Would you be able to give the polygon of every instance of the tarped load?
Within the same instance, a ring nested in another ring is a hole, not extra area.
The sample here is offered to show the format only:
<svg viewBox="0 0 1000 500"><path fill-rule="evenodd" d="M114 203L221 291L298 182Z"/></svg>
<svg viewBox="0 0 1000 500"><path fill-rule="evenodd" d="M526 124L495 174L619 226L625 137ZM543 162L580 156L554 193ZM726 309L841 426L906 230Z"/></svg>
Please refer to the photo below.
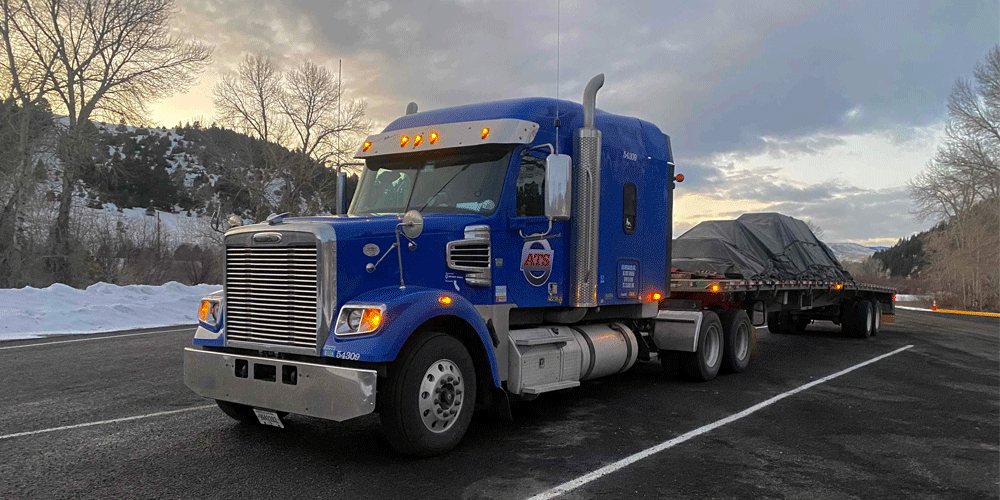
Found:
<svg viewBox="0 0 1000 500"><path fill-rule="evenodd" d="M743 214L736 220L702 222L689 230L673 241L672 266L684 272L717 274L732 278L756 280L799 280L852 281L850 274L842 267L830 248L817 239L805 223L791 217L775 213Z"/></svg>

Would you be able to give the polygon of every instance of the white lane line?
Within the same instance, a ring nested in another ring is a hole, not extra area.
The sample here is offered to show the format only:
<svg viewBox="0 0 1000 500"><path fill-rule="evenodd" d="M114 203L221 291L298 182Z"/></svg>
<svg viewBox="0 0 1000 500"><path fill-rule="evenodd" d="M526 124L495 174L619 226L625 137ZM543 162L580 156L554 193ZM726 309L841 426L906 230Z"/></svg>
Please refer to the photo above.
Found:
<svg viewBox="0 0 1000 500"><path fill-rule="evenodd" d="M0 440L10 439L20 437L40 434L72 429L123 422L141 419L168 415L216 407L216 405L203 405L205 406L192 407L148 414L114 419L101 421L78 424L17 433L4 435L0 435Z"/></svg>
<svg viewBox="0 0 1000 500"><path fill-rule="evenodd" d="M1 350L24 348L38 346L58 344L91 341L118 338L140 336L162 333L171 333L185 331L189 331L193 329L195 325L185 325L170 329L119 335L115 335L68 340L25 344L18 345L14 346L0 347Z"/></svg>
<svg viewBox="0 0 1000 500"><path fill-rule="evenodd" d="M600 478L655 454L754 413L783 399L833 379L911 348L912 344L876 357L773 397L730 416L691 431L598 469L590 473L533 496L528 500L541 500L553 498L569 492Z"/></svg>

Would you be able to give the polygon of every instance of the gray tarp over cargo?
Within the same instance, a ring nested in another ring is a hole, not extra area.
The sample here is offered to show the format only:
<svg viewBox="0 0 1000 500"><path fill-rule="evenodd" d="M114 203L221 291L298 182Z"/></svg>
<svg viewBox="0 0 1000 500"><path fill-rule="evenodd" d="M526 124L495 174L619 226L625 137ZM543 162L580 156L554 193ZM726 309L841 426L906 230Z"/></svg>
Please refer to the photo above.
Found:
<svg viewBox="0 0 1000 500"><path fill-rule="evenodd" d="M852 277L840 264L831 250L816 237L803 221L775 213L744 214L735 220L701 222L673 241L672 256L672 265L684 272L704 272L724 275L728 277L756 280L807 280L852 281Z"/></svg>

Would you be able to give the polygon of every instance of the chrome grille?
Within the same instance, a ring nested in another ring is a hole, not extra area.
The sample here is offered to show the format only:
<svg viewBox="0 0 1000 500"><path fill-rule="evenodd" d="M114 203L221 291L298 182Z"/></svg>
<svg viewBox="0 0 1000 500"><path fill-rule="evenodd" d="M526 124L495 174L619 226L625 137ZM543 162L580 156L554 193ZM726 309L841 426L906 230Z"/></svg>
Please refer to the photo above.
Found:
<svg viewBox="0 0 1000 500"><path fill-rule="evenodd" d="M317 250L315 245L288 247L226 247L226 334L229 341L241 341L283 346L313 348L317 347Z"/></svg>

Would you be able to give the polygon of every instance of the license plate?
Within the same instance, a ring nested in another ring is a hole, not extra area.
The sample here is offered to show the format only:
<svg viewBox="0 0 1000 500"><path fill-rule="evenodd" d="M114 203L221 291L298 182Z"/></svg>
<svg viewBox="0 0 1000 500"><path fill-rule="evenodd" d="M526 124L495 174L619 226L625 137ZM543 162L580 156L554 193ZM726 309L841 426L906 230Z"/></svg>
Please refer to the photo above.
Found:
<svg viewBox="0 0 1000 500"><path fill-rule="evenodd" d="M280 428L284 428L283 424L279 416L275 412L271 411L256 409L255 407L254 412L259 422L264 425L274 426Z"/></svg>

